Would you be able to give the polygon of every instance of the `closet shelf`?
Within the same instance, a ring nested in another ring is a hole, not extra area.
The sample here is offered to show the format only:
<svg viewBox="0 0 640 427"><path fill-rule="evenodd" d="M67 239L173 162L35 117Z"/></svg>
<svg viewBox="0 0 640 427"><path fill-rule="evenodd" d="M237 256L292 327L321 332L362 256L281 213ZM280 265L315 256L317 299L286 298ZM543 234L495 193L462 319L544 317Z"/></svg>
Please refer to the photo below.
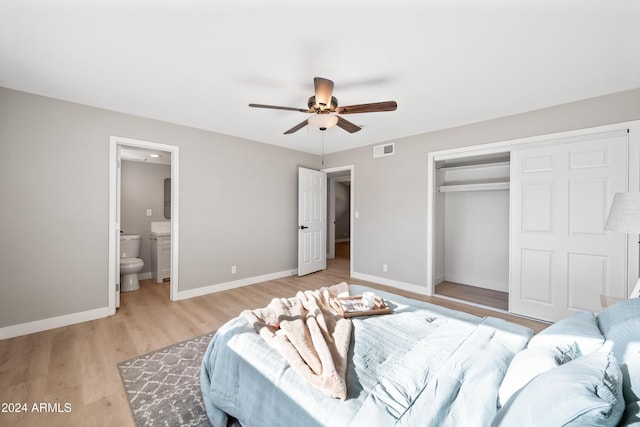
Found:
<svg viewBox="0 0 640 427"><path fill-rule="evenodd" d="M453 166L443 166L438 169L444 171L462 170L475 169L482 169L496 167L503 167L509 169L510 165L509 161L503 162L483 163L463 165Z"/></svg>
<svg viewBox="0 0 640 427"><path fill-rule="evenodd" d="M510 183L507 181L503 182L474 183L468 184L457 184L443 185L439 187L439 192L451 192L474 191L501 190L508 190L510 187Z"/></svg>

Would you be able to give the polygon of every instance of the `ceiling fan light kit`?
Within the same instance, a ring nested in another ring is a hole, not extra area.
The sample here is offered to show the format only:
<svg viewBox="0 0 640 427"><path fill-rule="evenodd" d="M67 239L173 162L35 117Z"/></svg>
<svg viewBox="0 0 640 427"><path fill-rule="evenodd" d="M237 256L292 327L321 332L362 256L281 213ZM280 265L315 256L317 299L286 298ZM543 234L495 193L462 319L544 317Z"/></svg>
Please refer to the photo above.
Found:
<svg viewBox="0 0 640 427"><path fill-rule="evenodd" d="M323 131L333 127L338 123L338 117L334 115L328 114L314 114L307 120L308 124L319 130Z"/></svg>
<svg viewBox="0 0 640 427"><path fill-rule="evenodd" d="M277 106L261 104L249 104L250 107L295 111L315 114L292 128L284 132L286 134L291 134L306 126L308 124L322 131L324 131L336 125L346 131L352 133L359 131L362 128L339 116L341 114L349 114L392 111L397 110L397 103L394 101L389 101L338 107L338 102L336 98L332 96L334 84L331 80L320 77L314 77L314 83L315 95L308 99L308 109Z"/></svg>

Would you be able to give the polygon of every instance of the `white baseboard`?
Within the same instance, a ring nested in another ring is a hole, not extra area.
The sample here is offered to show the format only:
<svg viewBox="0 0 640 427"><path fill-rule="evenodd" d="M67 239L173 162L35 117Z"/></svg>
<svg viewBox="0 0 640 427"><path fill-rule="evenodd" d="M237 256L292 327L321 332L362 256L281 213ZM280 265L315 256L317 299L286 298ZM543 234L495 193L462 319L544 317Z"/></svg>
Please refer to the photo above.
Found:
<svg viewBox="0 0 640 427"><path fill-rule="evenodd" d="M445 274L444 279L446 281L465 285L474 286L497 291L505 292L509 292L509 287L508 282L502 283L469 277L464 276L456 275Z"/></svg>
<svg viewBox="0 0 640 427"><path fill-rule="evenodd" d="M107 307L71 314L35 321L0 328L0 340L2 340L61 327L107 317L112 314Z"/></svg>
<svg viewBox="0 0 640 427"><path fill-rule="evenodd" d="M112 314L106 307L77 313L0 328L0 340L2 340L70 325L107 317ZM177 300L186 299L258 283L296 275L297 269L283 271L206 286L191 290L179 291ZM361 273L353 272L353 278L389 286L423 295L427 295L426 287L376 276Z"/></svg>
<svg viewBox="0 0 640 427"><path fill-rule="evenodd" d="M107 307L45 319L0 328L0 340L2 340L70 325L89 321L114 315ZM185 299L208 294L225 290L290 276L297 274L297 269L293 269L284 271L227 282L190 290L179 292L177 300ZM139 279L141 279L147 273L139 274Z"/></svg>
<svg viewBox="0 0 640 427"><path fill-rule="evenodd" d="M358 279L393 287L407 291L417 293L421 295L428 295L426 286L422 286L381 277L366 274L353 271L352 277Z"/></svg>
<svg viewBox="0 0 640 427"><path fill-rule="evenodd" d="M297 269L283 271L257 276L206 286L197 288L192 290L180 291L177 294L177 300L181 300L218 292L231 289L245 286L291 276L298 274Z"/></svg>

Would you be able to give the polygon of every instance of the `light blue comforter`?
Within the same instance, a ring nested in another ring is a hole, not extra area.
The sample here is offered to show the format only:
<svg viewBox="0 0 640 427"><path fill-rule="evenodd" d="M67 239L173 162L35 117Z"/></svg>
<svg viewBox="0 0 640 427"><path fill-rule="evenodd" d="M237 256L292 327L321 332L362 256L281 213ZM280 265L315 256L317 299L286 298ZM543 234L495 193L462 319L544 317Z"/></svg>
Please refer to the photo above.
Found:
<svg viewBox="0 0 640 427"><path fill-rule="evenodd" d="M354 318L347 374L348 395L345 401L328 398L299 377L277 351L268 346L244 318L235 318L223 326L213 338L203 359L201 375L201 387L206 410L214 427L226 426L228 414L238 419L243 426L488 426L496 415L498 390L512 357L523 348L533 333L530 329L495 318L480 318L460 312L357 285L350 285L350 294L356 295L368 290L382 296L393 309L393 314L388 315Z"/></svg>

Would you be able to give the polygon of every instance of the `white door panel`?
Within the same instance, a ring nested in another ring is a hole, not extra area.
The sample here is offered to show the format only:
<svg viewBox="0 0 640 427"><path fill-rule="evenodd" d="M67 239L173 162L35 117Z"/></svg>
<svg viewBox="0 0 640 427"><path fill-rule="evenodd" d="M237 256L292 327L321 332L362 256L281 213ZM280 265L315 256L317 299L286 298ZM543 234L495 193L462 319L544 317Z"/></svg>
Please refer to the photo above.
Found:
<svg viewBox="0 0 640 427"><path fill-rule="evenodd" d="M298 275L302 276L320 270L326 269L326 184L327 180L326 173L299 167L298 204L298 218L299 222L298 239Z"/></svg>
<svg viewBox="0 0 640 427"><path fill-rule="evenodd" d="M606 294L604 286L608 281L608 256L573 253L568 253L568 281L567 285L568 297L568 308L571 310L582 310L593 311L593 307L600 307L600 294Z"/></svg>
<svg viewBox="0 0 640 427"><path fill-rule="evenodd" d="M541 182L539 183L525 183L521 186L522 198L522 231L527 232L550 233L552 230L552 220L554 187L553 183Z"/></svg>
<svg viewBox="0 0 640 427"><path fill-rule="evenodd" d="M550 321L556 321L579 310L601 311L600 294L623 295L626 281L626 236L622 233L604 232L604 223L615 192L627 191L627 139L626 135L596 136L575 141L512 151L511 163L511 249L510 312Z"/></svg>
<svg viewBox="0 0 640 427"><path fill-rule="evenodd" d="M554 251L537 250L529 249L522 249L521 254L522 269L521 284L521 298L524 300L548 304L552 304L553 299L552 294L554 279L553 280L554 265Z"/></svg>
<svg viewBox="0 0 640 427"><path fill-rule="evenodd" d="M572 235L578 234L601 235L605 232L602 227L606 220L607 213L607 192L608 180L601 178L590 180L570 180L569 185L569 233ZM591 215L584 215L587 211Z"/></svg>

